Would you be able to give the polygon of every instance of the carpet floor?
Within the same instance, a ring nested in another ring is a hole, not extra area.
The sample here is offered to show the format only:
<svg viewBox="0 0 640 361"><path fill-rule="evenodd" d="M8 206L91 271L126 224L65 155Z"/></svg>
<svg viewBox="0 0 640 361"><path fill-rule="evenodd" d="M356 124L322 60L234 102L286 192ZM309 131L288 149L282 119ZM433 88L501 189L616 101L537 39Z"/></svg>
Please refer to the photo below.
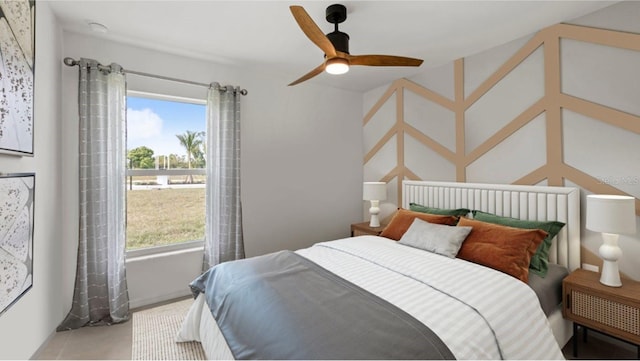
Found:
<svg viewBox="0 0 640 361"><path fill-rule="evenodd" d="M183 342L179 343L175 341L176 335L193 301L192 298L168 304L132 313L132 360L202 360L206 359L203 348L199 342Z"/></svg>

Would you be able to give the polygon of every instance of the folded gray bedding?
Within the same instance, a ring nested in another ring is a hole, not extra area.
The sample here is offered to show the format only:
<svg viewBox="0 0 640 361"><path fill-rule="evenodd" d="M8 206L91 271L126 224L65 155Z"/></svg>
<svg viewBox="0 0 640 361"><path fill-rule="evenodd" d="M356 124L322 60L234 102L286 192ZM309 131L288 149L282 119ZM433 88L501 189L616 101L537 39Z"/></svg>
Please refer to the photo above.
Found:
<svg viewBox="0 0 640 361"><path fill-rule="evenodd" d="M529 273L529 279L528 283L537 295L543 310L547 317L553 312L562 301L562 281L569 273L567 268L556 264L549 264L549 268L546 277L543 278L533 273Z"/></svg>
<svg viewBox="0 0 640 361"><path fill-rule="evenodd" d="M235 359L454 359L453 354L433 331L399 308L328 271L294 252L282 251L266 255L243 260L224 263L210 269L190 284L195 297L200 292L205 293L205 299Z"/></svg>

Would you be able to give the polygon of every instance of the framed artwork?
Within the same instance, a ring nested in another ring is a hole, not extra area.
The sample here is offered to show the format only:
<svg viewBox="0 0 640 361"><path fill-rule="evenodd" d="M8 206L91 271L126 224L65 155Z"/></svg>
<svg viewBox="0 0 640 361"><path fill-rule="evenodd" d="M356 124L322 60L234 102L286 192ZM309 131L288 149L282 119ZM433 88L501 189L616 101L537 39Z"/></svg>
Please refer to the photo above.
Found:
<svg viewBox="0 0 640 361"><path fill-rule="evenodd" d="M35 176L34 172L9 175L0 175L0 315L12 305L33 286L33 233Z"/></svg>
<svg viewBox="0 0 640 361"><path fill-rule="evenodd" d="M33 156L33 136L34 126L33 122L34 96L35 37L35 0L0 0L0 153L27 156Z"/></svg>

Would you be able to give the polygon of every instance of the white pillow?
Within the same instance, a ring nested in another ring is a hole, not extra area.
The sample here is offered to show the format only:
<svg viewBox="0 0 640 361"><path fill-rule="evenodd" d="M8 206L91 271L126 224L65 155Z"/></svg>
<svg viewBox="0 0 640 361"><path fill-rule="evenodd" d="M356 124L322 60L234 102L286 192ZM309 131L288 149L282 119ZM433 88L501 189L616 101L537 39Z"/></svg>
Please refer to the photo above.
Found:
<svg viewBox="0 0 640 361"><path fill-rule="evenodd" d="M468 226L463 226L457 227L430 223L416 218L408 229L400 239L398 243L446 256L453 259L457 254L463 242L471 231L472 227Z"/></svg>

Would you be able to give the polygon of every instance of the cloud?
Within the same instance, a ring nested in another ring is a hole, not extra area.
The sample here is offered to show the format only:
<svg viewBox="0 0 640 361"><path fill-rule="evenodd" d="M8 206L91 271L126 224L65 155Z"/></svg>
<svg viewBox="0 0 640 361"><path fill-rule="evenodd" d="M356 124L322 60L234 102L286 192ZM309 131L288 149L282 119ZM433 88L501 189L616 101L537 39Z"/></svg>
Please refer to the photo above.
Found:
<svg viewBox="0 0 640 361"><path fill-rule="evenodd" d="M127 124L128 130L127 137L131 140L147 139L160 136L162 134L163 124L162 118L151 109L147 108L140 110L136 110L129 108L127 110Z"/></svg>

